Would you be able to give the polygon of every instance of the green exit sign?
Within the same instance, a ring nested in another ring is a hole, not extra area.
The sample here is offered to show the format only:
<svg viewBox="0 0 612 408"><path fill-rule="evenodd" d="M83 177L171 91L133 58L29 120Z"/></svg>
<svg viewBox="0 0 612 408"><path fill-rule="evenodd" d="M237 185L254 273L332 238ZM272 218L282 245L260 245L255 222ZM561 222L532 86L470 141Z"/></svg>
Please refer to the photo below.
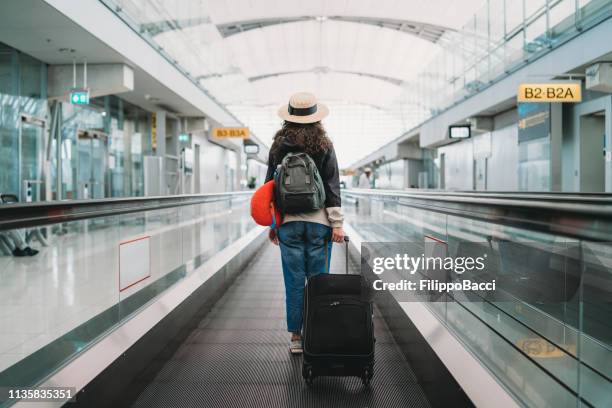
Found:
<svg viewBox="0 0 612 408"><path fill-rule="evenodd" d="M87 89L73 89L70 94L70 100L72 104L79 105L85 105L89 104L89 90Z"/></svg>

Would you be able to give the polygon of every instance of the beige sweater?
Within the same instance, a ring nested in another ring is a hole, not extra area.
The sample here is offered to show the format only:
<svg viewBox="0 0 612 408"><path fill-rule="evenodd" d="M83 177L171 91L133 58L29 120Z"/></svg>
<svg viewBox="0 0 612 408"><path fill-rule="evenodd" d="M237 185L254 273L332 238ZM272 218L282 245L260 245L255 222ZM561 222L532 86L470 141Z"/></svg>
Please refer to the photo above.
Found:
<svg viewBox="0 0 612 408"><path fill-rule="evenodd" d="M327 208L318 210L313 212L296 214L286 214L282 224L293 221L303 221L319 223L334 228L342 228L344 218L341 207L329 207Z"/></svg>

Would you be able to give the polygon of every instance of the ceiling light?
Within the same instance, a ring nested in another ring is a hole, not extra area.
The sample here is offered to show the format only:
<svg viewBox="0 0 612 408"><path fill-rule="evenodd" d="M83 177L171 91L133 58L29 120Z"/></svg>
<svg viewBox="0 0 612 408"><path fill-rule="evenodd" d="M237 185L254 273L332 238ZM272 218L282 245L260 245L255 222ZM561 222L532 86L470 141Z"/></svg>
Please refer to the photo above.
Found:
<svg viewBox="0 0 612 408"><path fill-rule="evenodd" d="M327 20L329 18L326 16L317 16L315 17L316 21L321 22L323 22Z"/></svg>

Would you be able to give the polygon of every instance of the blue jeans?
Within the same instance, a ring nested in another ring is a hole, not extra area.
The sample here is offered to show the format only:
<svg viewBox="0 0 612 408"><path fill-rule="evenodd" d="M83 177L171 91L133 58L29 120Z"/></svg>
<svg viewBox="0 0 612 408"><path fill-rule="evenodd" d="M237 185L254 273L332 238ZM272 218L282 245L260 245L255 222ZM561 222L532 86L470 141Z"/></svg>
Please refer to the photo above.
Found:
<svg viewBox="0 0 612 408"><path fill-rule="evenodd" d="M297 333L301 331L303 319L303 308L304 288L306 279L318 274L328 272L331 258L331 251L332 247L331 236L332 229L322 224L302 221L293 221L282 225L279 229L278 235L281 253L282 265L286 294L286 306L287 328L289 332ZM327 251L328 265L325 265L326 247Z"/></svg>

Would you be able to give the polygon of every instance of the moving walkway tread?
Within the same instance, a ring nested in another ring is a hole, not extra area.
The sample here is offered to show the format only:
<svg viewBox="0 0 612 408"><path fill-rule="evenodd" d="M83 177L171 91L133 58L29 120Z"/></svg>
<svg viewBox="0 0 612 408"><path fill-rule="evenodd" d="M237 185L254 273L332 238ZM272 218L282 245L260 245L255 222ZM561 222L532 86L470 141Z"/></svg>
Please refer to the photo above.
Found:
<svg viewBox="0 0 612 408"><path fill-rule="evenodd" d="M365 388L358 377L318 377L310 388L301 377L301 357L291 356L288 350L288 336L285 323L284 288L278 247L266 245L173 355L168 358L134 402L133 407L311 407L429 407L426 397L412 370L394 341L382 317L375 310L376 352L375 375L369 388ZM332 259L331 273L343 273L344 248L337 244Z"/></svg>

